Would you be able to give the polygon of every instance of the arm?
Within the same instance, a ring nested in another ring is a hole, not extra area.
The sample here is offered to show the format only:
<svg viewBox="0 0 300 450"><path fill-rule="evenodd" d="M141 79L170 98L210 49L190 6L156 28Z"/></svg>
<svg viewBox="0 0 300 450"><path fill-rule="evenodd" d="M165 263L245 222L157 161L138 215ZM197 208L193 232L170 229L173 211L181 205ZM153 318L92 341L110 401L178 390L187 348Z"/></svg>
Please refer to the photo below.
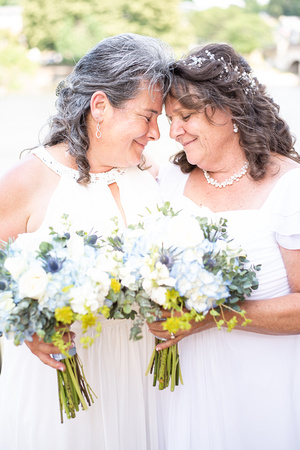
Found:
<svg viewBox="0 0 300 450"><path fill-rule="evenodd" d="M238 322L236 329L248 332L253 332L272 335L285 335L300 334L300 250L288 250L280 247L281 252L287 272L292 293L287 295L265 300L247 300L242 303L242 308L246 310L246 316L253 321L245 327L241 325L242 319L237 315L230 311L225 311L225 316L227 320L236 315ZM155 335L169 340L157 346L158 350L169 347L189 335L203 331L216 326L212 316L208 313L204 321L197 323L192 323L191 329L186 331L180 330L177 333L175 339L170 339L169 333L163 330L161 322L155 322L148 325L150 330ZM170 314L164 310L163 316L166 317Z"/></svg>
<svg viewBox="0 0 300 450"><path fill-rule="evenodd" d="M47 195L44 195L43 190L49 187L49 170L45 171L44 165L34 156L30 156L21 161L0 179L0 239L5 242L10 238L16 238L19 234L36 230L44 217L40 217L40 211L43 215L43 203L47 203ZM34 334L32 342L24 341L30 350L46 364L56 369L65 370L65 364L57 362L49 355L53 353L59 353L59 350L54 345L45 343Z"/></svg>

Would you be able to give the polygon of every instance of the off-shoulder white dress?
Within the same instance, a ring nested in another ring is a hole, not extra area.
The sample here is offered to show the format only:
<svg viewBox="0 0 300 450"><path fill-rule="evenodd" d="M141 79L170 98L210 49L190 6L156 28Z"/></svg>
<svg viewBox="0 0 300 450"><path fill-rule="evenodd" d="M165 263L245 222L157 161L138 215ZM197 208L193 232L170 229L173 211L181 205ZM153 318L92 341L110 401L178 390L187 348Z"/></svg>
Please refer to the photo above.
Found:
<svg viewBox="0 0 300 450"><path fill-rule="evenodd" d="M75 419L66 420L61 425L58 402L56 370L42 364L40 360L32 354L26 346L15 347L10 341L5 341L2 372L0 376L0 450L159 450L155 391L151 383L151 377L146 377L145 373L154 345L154 337L149 333L144 333L144 338L137 342L129 341L130 323L126 320L113 321L103 319L101 335L90 349L83 349L79 343L80 331L77 330L77 350L83 362L87 379L99 398L87 411L80 411ZM123 220L102 174L92 174L92 182L85 188L76 182L79 173L56 162L45 149L41 148L34 152L48 167L60 176L59 184L53 194L41 230L57 223L63 213L68 213L73 223L77 228L104 234L111 229L111 217L117 216L122 225ZM146 206L152 210L160 200L157 183L149 173L134 167L124 169L124 173L117 178L121 201L128 224L136 222L141 214L146 214Z"/></svg>
<svg viewBox="0 0 300 450"><path fill-rule="evenodd" d="M179 387L172 393L165 391L161 392L161 449L174 450L300 450L300 335L274 336L234 330L230 333L224 330L211 329L182 340L179 344L184 385ZM175 209L184 208L197 215L211 215L216 218L221 216L228 219L229 234L244 247L252 264L262 264L262 269L258 274L260 286L249 299L261 301L290 293L287 276L278 245L291 249L300 249L300 168L293 169L279 179L260 210L248 210L228 211L215 214L205 208L200 208L182 194L189 175L183 175L178 166L170 165L161 170L160 183L164 199L172 201Z"/></svg>

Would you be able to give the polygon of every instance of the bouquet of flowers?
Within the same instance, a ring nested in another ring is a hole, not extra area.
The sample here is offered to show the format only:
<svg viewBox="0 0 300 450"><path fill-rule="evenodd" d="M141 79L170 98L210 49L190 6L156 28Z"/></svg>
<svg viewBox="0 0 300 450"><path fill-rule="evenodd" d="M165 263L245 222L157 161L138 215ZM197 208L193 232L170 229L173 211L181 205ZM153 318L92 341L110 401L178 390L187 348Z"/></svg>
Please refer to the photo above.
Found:
<svg viewBox="0 0 300 450"><path fill-rule="evenodd" d="M216 224L207 217L194 217L183 212L175 213L168 202L162 208L158 208L158 212L144 217L138 225L128 227L121 237L116 234L108 239L111 245L123 253L123 269L129 277L126 287L122 285L123 297L112 296L104 302L110 308L106 312L108 317L124 317L124 303L126 311L134 319L131 335L132 340L141 338L141 325L146 321L151 322L160 318L161 308L171 311L170 317L163 322L163 328L173 335L180 329L189 329L192 321L203 321L208 312L212 315L218 328L227 324L228 331L232 330L237 322L236 315L226 322L224 308L234 311L243 318L243 326L251 321L245 317L245 311L241 310L238 303L258 287L256 272L260 266L250 267L243 250L230 241L226 232L226 219L220 219ZM182 381L179 362L178 347L175 345L160 352L154 351L147 372L154 371L154 386L159 380L159 389L163 389L171 383L171 390Z"/></svg>
<svg viewBox="0 0 300 450"><path fill-rule="evenodd" d="M66 372L57 371L61 420L63 423L63 410L68 418L75 417L80 405L85 411L93 401L93 392L86 380L81 362L72 345L63 341L63 334L68 332L71 324L76 320L81 322L83 333L81 340L84 346L92 345L94 339L86 333L92 327L96 329L96 336L100 333L101 325L97 316L104 308L104 300L114 288L114 277L112 273L117 263L113 263L114 253L106 254L108 247L101 245L101 240L95 235L73 230L67 216L63 216L60 232L51 228L48 234L31 233L19 235L16 240L8 242L0 252L0 333L13 340L15 345L20 345L26 340L30 341L35 333L46 342L52 342L59 347L61 354L52 356L58 360L63 359L66 366ZM110 260L110 267L106 262Z"/></svg>

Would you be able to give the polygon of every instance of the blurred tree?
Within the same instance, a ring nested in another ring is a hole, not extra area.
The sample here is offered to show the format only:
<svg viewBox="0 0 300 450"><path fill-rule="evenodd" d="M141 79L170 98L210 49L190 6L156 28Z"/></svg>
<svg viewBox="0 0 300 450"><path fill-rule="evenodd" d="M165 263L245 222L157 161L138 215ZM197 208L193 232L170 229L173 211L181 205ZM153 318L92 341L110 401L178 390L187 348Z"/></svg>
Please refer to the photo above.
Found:
<svg viewBox="0 0 300 450"><path fill-rule="evenodd" d="M182 32L183 26L180 22L180 0L100 0L51 0L23 0L24 10L23 14L24 26L24 31L29 47L37 47L41 50L51 50L61 53L65 60L76 61L97 42L103 38L124 32L132 32L161 38L178 48L186 47L188 33Z"/></svg>
<svg viewBox="0 0 300 450"><path fill-rule="evenodd" d="M249 12L245 9L235 6L230 6L229 8L223 9L215 7L207 10L190 13L190 21L193 27L199 43L212 42L226 42L232 44L240 53L247 54L258 48L264 48L271 44L273 40L271 30L269 27L257 13Z"/></svg>
<svg viewBox="0 0 300 450"><path fill-rule="evenodd" d="M280 15L295 16L300 16L300 1L298 0L269 0L268 4L265 7L266 12L275 17L279 17Z"/></svg>
<svg viewBox="0 0 300 450"><path fill-rule="evenodd" d="M258 13L262 11L262 5L257 2L259 1L255 0L244 0L245 6L245 10L249 12Z"/></svg>
<svg viewBox="0 0 300 450"><path fill-rule="evenodd" d="M37 65L28 59L27 52L19 41L17 36L13 35L8 31L4 30L0 30L0 39L1 43L0 50L0 87L8 91L14 90L18 90L22 85L28 81L28 77L31 77L35 72L37 68Z"/></svg>
<svg viewBox="0 0 300 450"><path fill-rule="evenodd" d="M20 4L20 0L0 0L0 7L3 6L15 6Z"/></svg>

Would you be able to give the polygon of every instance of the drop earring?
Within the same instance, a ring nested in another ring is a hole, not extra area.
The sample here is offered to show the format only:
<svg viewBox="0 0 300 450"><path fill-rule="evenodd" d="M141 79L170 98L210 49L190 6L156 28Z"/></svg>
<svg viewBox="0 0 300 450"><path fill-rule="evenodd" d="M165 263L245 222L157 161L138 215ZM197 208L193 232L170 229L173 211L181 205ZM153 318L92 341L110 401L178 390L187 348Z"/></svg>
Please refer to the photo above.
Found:
<svg viewBox="0 0 300 450"><path fill-rule="evenodd" d="M98 121L96 129L96 138L99 139L100 139L102 135L100 127L100 120L99 122L98 117L95 117L96 121L97 119Z"/></svg>
<svg viewBox="0 0 300 450"><path fill-rule="evenodd" d="M234 133L238 133L239 130L237 125L234 121L233 124L233 131Z"/></svg>

